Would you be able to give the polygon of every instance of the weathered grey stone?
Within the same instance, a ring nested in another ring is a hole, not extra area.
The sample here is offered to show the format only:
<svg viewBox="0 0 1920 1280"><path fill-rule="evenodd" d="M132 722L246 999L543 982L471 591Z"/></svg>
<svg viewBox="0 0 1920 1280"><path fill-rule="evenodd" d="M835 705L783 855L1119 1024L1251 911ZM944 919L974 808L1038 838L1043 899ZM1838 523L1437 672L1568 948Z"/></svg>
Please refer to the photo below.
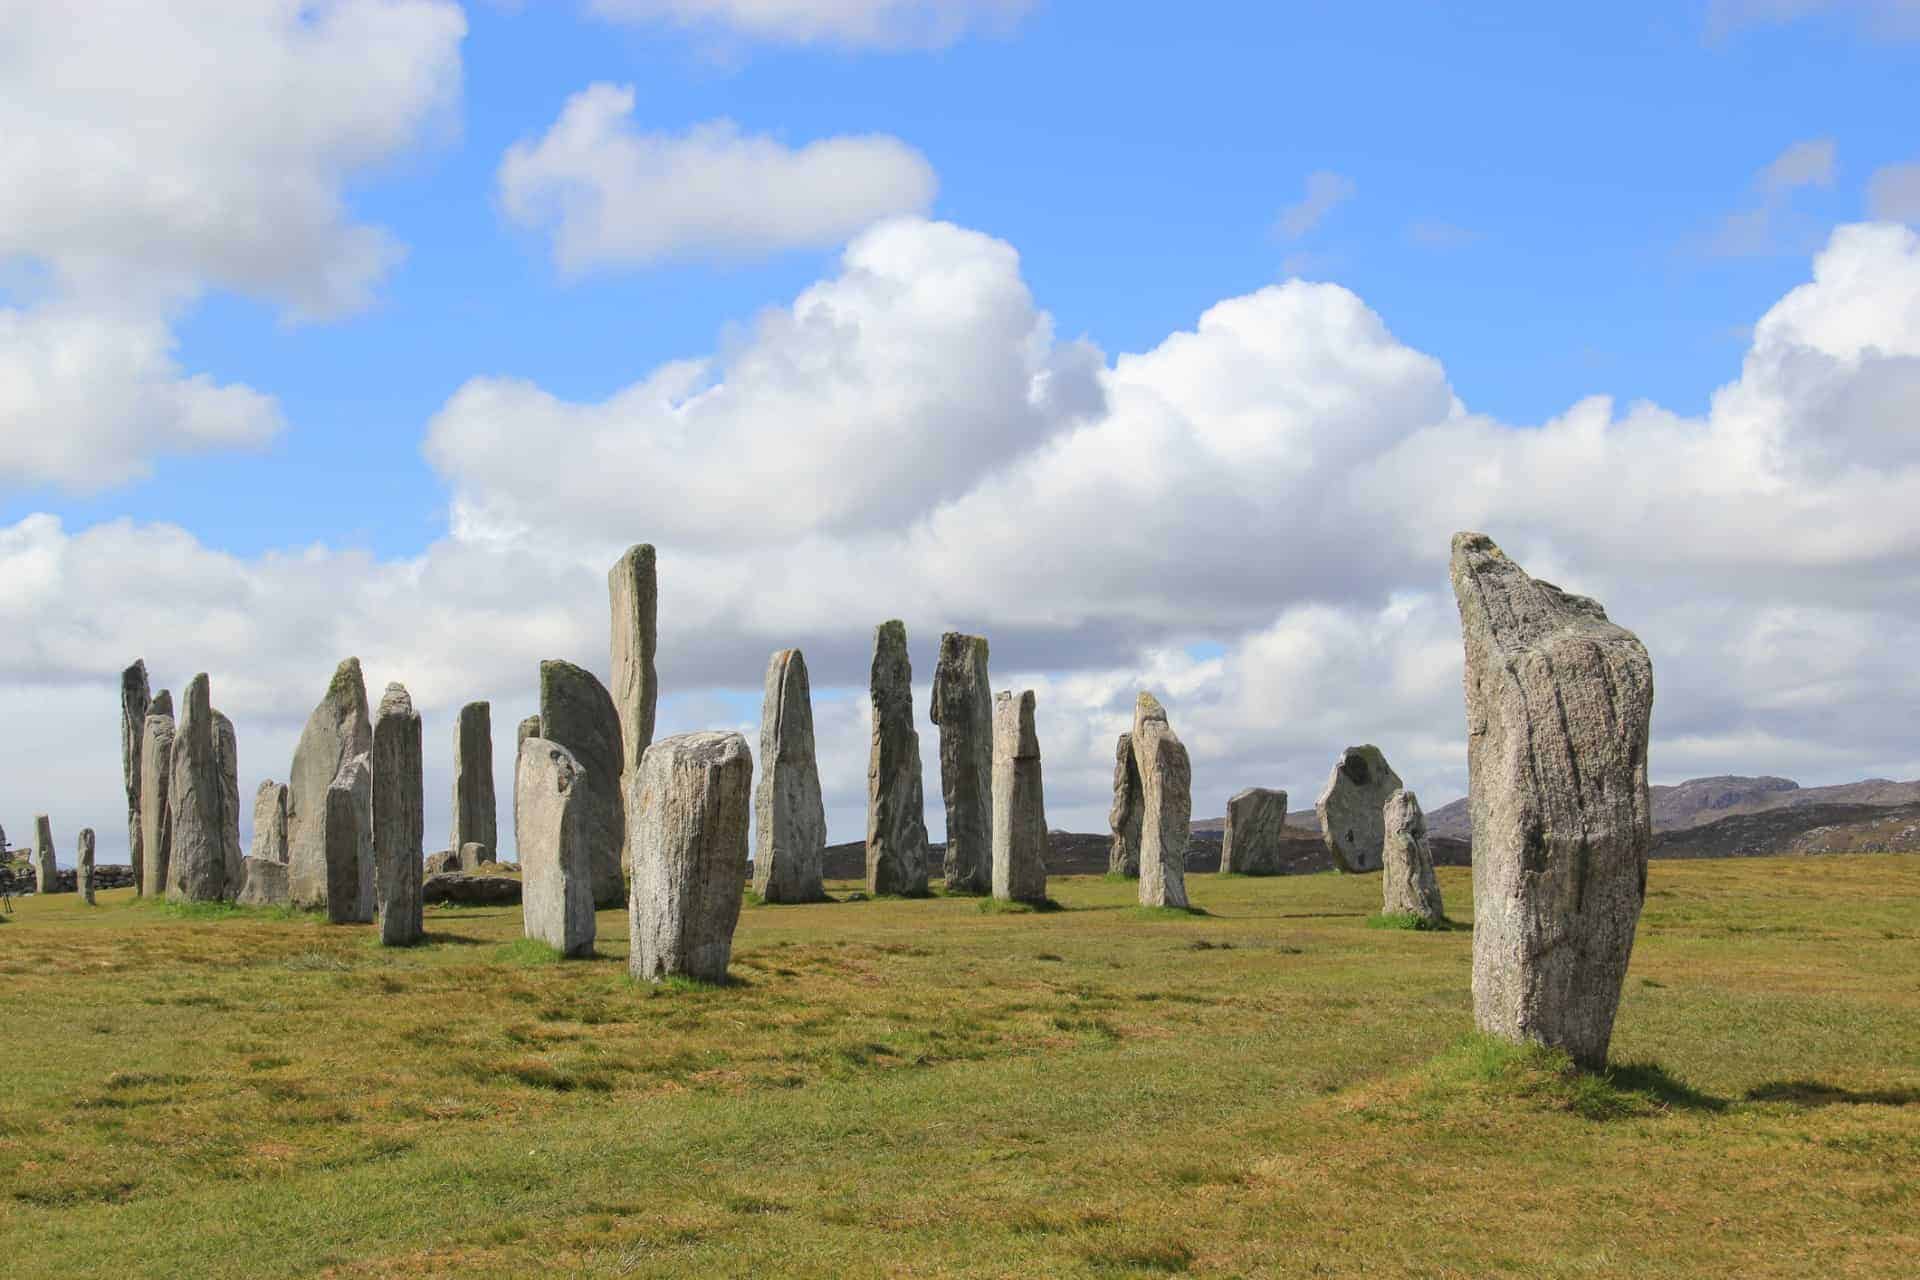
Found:
<svg viewBox="0 0 1920 1280"><path fill-rule="evenodd" d="M285 785L268 780L258 785L253 814L253 843L249 857L284 864L288 861L287 838L287 814L288 790Z"/></svg>
<svg viewBox="0 0 1920 1280"><path fill-rule="evenodd" d="M616 907L626 898L621 859L626 836L621 771L623 740L619 715L604 685L590 672L566 661L543 661L540 670L540 738L565 746L585 775L585 787L574 803L581 807L582 836L592 860L593 902L600 908Z"/></svg>
<svg viewBox="0 0 1920 1280"><path fill-rule="evenodd" d="M424 935L421 894L424 828L424 767L421 719L402 684L388 684L372 723L371 773L376 915L382 946L408 946L419 942Z"/></svg>
<svg viewBox="0 0 1920 1280"><path fill-rule="evenodd" d="M462 846L458 851L459 864L461 868L470 872L475 870L485 863L498 863L497 854L493 849L478 843L470 843Z"/></svg>
<svg viewBox="0 0 1920 1280"><path fill-rule="evenodd" d="M547 943L566 956L590 956L596 937L593 848L588 823L592 802L590 776L569 750L560 743L537 737L522 742L517 760L515 786L516 840L521 872L524 936Z"/></svg>
<svg viewBox="0 0 1920 1280"><path fill-rule="evenodd" d="M631 546L609 570L608 579L611 613L611 695L619 720L622 740L621 777L622 796L654 735L658 686L655 664L658 598L655 548L648 543ZM623 843L621 869L631 872L630 852Z"/></svg>
<svg viewBox="0 0 1920 1280"><path fill-rule="evenodd" d="M1476 1023L1483 1032L1560 1048L1585 1065L1603 1064L1644 896L1651 826L1646 757L1653 688L1651 659L1635 634L1610 622L1599 603L1530 578L1482 533L1459 533L1453 539L1450 572L1463 630L1473 847L1474 911L1473 983Z"/></svg>
<svg viewBox="0 0 1920 1280"><path fill-rule="evenodd" d="M283 906L289 904L288 866L282 861L251 855L243 859L242 887L236 900L241 906Z"/></svg>
<svg viewBox="0 0 1920 1280"><path fill-rule="evenodd" d="M530 738L540 736L540 717L536 715L526 718L518 723L516 738L516 757L519 744Z"/></svg>
<svg viewBox="0 0 1920 1280"><path fill-rule="evenodd" d="M630 969L634 976L653 982L675 974L715 983L725 980L746 877L753 766L747 741L738 733L702 732L673 736L651 745L634 777L628 810L633 816L634 875L630 903Z"/></svg>
<svg viewBox="0 0 1920 1280"><path fill-rule="evenodd" d="M83 828L78 835L76 866L76 888L88 905L95 905L94 869L96 848L95 833L92 828Z"/></svg>
<svg viewBox="0 0 1920 1280"><path fill-rule="evenodd" d="M346 761L328 789L318 828L326 865L325 906L330 923L370 923L374 917L374 859L371 824L371 774L369 754L359 754ZM299 868L290 863L290 888Z"/></svg>
<svg viewBox="0 0 1920 1280"><path fill-rule="evenodd" d="M986 638L951 631L943 635L932 688L930 717L938 727L942 790L947 822L943 877L950 893L981 893L991 891L994 850L993 812L995 708L988 669L989 647Z"/></svg>
<svg viewBox="0 0 1920 1280"><path fill-rule="evenodd" d="M195 674L184 692L172 756L169 789L172 842L165 893L169 901L186 902L218 901L227 896L223 807L224 789L207 674Z"/></svg>
<svg viewBox="0 0 1920 1280"><path fill-rule="evenodd" d="M142 874L143 858L141 807L141 747L144 724L151 702L148 674L143 660L138 660L123 671L121 680L122 740L123 775L128 811L127 815L129 860L137 887Z"/></svg>
<svg viewBox="0 0 1920 1280"><path fill-rule="evenodd" d="M1281 872L1281 846L1288 802L1287 791L1264 788L1249 788L1238 793L1229 800L1222 840L1221 872L1246 875L1275 875Z"/></svg>
<svg viewBox="0 0 1920 1280"><path fill-rule="evenodd" d="M429 879L437 875L462 872L465 868L459 850L442 850L426 856L423 869L423 879Z"/></svg>
<svg viewBox="0 0 1920 1280"><path fill-rule="evenodd" d="M1444 907L1434 870L1424 814L1414 793L1401 788L1388 797L1383 813L1385 836L1383 856L1383 915L1414 915L1434 924L1444 920Z"/></svg>
<svg viewBox="0 0 1920 1280"><path fill-rule="evenodd" d="M490 703L481 701L463 705L456 720L452 828L449 847L456 850L472 842L484 846L490 861L498 844L497 813Z"/></svg>
<svg viewBox="0 0 1920 1280"><path fill-rule="evenodd" d="M215 756L220 780L221 802L220 838L223 866L223 898L235 899L244 884L244 852L240 836L240 809L238 777L237 737L232 720L217 710L213 710Z"/></svg>
<svg viewBox="0 0 1920 1280"><path fill-rule="evenodd" d="M1118 734L1113 782L1113 797L1109 818L1112 841L1110 848L1109 873L1134 878L1140 875L1140 850L1143 833L1144 797L1139 768L1134 754L1132 733Z"/></svg>
<svg viewBox="0 0 1920 1280"><path fill-rule="evenodd" d="M826 821L816 759L808 673L801 650L788 648L772 655L766 675L760 738L761 771L755 788L754 807L756 826L753 865L753 888L762 900L778 904L824 901L823 869L826 840Z"/></svg>
<svg viewBox="0 0 1920 1280"><path fill-rule="evenodd" d="M1171 728L1164 708L1151 694L1143 691L1138 696L1131 739L1142 786L1142 806L1139 899L1142 906L1186 908L1189 904L1184 884L1186 852L1190 839L1191 795L1191 767L1187 750Z"/></svg>
<svg viewBox="0 0 1920 1280"><path fill-rule="evenodd" d="M521 880L501 875L478 876L458 873L441 873L428 878L422 885L423 900L430 904L446 904L500 906L519 905L523 896Z"/></svg>
<svg viewBox="0 0 1920 1280"><path fill-rule="evenodd" d="M360 913L358 903L344 904L340 915L329 901L329 887L344 869L330 866L327 833L328 793L348 761L371 751L371 727L365 686L358 658L349 658L338 665L325 695L306 723L292 760L287 797L287 838L291 903L299 908L325 910L330 918L353 919ZM357 868L351 883L358 883Z"/></svg>
<svg viewBox="0 0 1920 1280"><path fill-rule="evenodd" d="M153 699L142 732L141 789L143 858L137 890L139 896L159 897L165 894L171 850L171 809L168 794L175 729L170 693L162 689Z"/></svg>
<svg viewBox="0 0 1920 1280"><path fill-rule="evenodd" d="M911 671L904 623L892 619L876 628L870 687L872 713L866 849L868 892L923 897L928 889L929 844L925 827L919 741L912 710Z"/></svg>
<svg viewBox="0 0 1920 1280"><path fill-rule="evenodd" d="M1046 855L1048 847L1040 750L1035 725L1035 695L1031 689L1015 694L1009 690L995 695L993 707L992 802L992 896L1001 901L1044 902L1047 891Z"/></svg>
<svg viewBox="0 0 1920 1280"><path fill-rule="evenodd" d="M37 894L48 894L62 891L58 873L49 815L37 815L35 821L36 834L33 860Z"/></svg>
<svg viewBox="0 0 1920 1280"><path fill-rule="evenodd" d="M1316 803L1323 839L1338 869L1348 873L1366 873L1381 869L1384 835L1382 816L1386 799L1403 785L1378 748L1370 744L1348 748L1342 753Z"/></svg>

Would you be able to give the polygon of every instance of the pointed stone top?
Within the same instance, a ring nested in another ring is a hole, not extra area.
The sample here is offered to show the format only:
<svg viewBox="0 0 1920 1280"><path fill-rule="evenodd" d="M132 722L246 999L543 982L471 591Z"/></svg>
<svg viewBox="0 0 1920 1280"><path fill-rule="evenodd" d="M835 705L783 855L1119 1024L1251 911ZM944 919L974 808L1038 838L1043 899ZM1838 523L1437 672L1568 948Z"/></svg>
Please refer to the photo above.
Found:
<svg viewBox="0 0 1920 1280"><path fill-rule="evenodd" d="M391 682L386 687L378 708L378 715L382 717L393 715L406 716L413 714L413 705L409 694L403 685L397 682Z"/></svg>
<svg viewBox="0 0 1920 1280"><path fill-rule="evenodd" d="M210 680L208 674L203 672L195 675L189 682L183 700L183 714L195 718L209 716L211 711L210 700Z"/></svg>
<svg viewBox="0 0 1920 1280"><path fill-rule="evenodd" d="M1553 584L1532 578L1485 534L1463 531L1453 536L1450 574L1465 626L1471 633L1485 632L1495 648L1509 650L1530 647L1556 630L1571 629L1626 634L1623 629L1610 622L1603 607L1594 599L1566 592Z"/></svg>
<svg viewBox="0 0 1920 1280"><path fill-rule="evenodd" d="M136 659L133 664L124 669L121 677L123 690L130 693L137 691L141 698L146 698L148 687L148 674L144 659Z"/></svg>
<svg viewBox="0 0 1920 1280"><path fill-rule="evenodd" d="M364 704L366 697L365 684L359 659L355 657L350 657L339 663L329 685L326 697L331 700L337 697L357 698L359 703Z"/></svg>
<svg viewBox="0 0 1920 1280"><path fill-rule="evenodd" d="M148 711L148 716L158 716L171 719L173 715L173 705L170 691L162 688L154 695L149 704Z"/></svg>
<svg viewBox="0 0 1920 1280"><path fill-rule="evenodd" d="M1168 722L1168 716L1163 706L1154 695L1146 691L1142 691L1137 695L1135 715L1136 730L1143 721L1157 720L1164 723Z"/></svg>

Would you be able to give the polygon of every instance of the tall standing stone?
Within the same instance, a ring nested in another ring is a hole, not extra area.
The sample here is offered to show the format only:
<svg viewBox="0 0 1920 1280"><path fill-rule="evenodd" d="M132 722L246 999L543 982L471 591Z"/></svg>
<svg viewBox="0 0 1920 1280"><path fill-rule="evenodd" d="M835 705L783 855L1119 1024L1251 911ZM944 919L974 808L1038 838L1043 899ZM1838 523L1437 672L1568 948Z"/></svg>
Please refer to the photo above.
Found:
<svg viewBox="0 0 1920 1280"><path fill-rule="evenodd" d="M372 835L372 783L369 751L347 760L327 789L318 832L324 856L326 912L331 923L370 923L374 920L375 862Z"/></svg>
<svg viewBox="0 0 1920 1280"><path fill-rule="evenodd" d="M240 836L240 806L238 776L237 737L232 720L217 710L212 710L215 754L221 790L221 818L219 831L224 873L222 897L229 900L236 899L244 884L244 852Z"/></svg>
<svg viewBox="0 0 1920 1280"><path fill-rule="evenodd" d="M169 692L163 689L153 697L142 732L141 765L141 793L143 862L136 888L138 896L159 897L165 895L171 850L171 808L168 795L175 730L172 702Z"/></svg>
<svg viewBox="0 0 1920 1280"><path fill-rule="evenodd" d="M738 733L702 732L667 738L650 746L635 777L628 810L633 816L634 873L630 903L630 970L634 976L651 982L676 974L714 983L725 979L745 885L753 761L746 740Z"/></svg>
<svg viewBox="0 0 1920 1280"><path fill-rule="evenodd" d="M620 776L622 796L654 735L658 686L655 665L658 597L655 548L648 543L631 546L609 570L608 581L611 611L611 696L619 719L622 747ZM621 867L630 871L631 858L623 837Z"/></svg>
<svg viewBox="0 0 1920 1280"><path fill-rule="evenodd" d="M943 635L933 682L930 709L931 721L939 727L941 782L946 815L944 878L949 892L982 893L992 888L995 705L988 672L989 647L986 638L950 631Z"/></svg>
<svg viewBox="0 0 1920 1280"><path fill-rule="evenodd" d="M1395 791L1384 806L1385 840L1383 858L1383 914L1391 916L1415 916L1434 925L1444 920L1444 907L1435 875L1424 814L1414 793L1403 789Z"/></svg>
<svg viewBox="0 0 1920 1280"><path fill-rule="evenodd" d="M523 931L526 937L546 943L568 957L590 956L595 942L594 859L587 825L591 783L585 770L565 746L536 736L521 742L516 761L515 782L516 843L522 876Z"/></svg>
<svg viewBox="0 0 1920 1280"><path fill-rule="evenodd" d="M76 866L76 888L87 905L95 905L94 873L96 845L95 833L92 828L83 828L78 835Z"/></svg>
<svg viewBox="0 0 1920 1280"><path fill-rule="evenodd" d="M1042 902L1046 899L1048 834L1045 816L1041 758L1035 723L1035 695L1031 689L1018 694L1008 691L996 694L993 707L992 810L992 896L1001 901Z"/></svg>
<svg viewBox="0 0 1920 1280"><path fill-rule="evenodd" d="M180 716L172 753L169 798L171 813L172 846L166 883L166 898L171 902L219 901L226 896L225 844L223 837L223 784L207 674L194 675L183 694Z"/></svg>
<svg viewBox="0 0 1920 1280"><path fill-rule="evenodd" d="M1601 604L1531 578L1482 533L1459 533L1452 540L1450 574L1463 630L1473 852L1474 904L1473 986L1476 1022L1483 1032L1563 1049L1583 1065L1603 1064L1643 902L1651 828L1647 754L1653 687L1650 656L1635 634L1609 621Z"/></svg>
<svg viewBox="0 0 1920 1280"><path fill-rule="evenodd" d="M540 738L566 747L585 774L585 793L575 801L582 805L583 834L592 859L594 904L601 908L617 907L626 899L621 858L626 839L623 792L621 787L622 731L617 711L607 690L592 673L567 661L543 661L540 670Z"/></svg>
<svg viewBox="0 0 1920 1280"><path fill-rule="evenodd" d="M258 785L253 813L253 842L249 857L284 864L288 861L287 832L288 788L284 785L268 780Z"/></svg>
<svg viewBox="0 0 1920 1280"><path fill-rule="evenodd" d="M755 788L754 807L756 825L753 864L753 888L762 900L772 903L797 903L825 901L823 880L826 822L816 758L808 672L800 649L786 649L772 655L766 675L760 738L761 771Z"/></svg>
<svg viewBox="0 0 1920 1280"><path fill-rule="evenodd" d="M35 872L36 892L42 895L56 893L60 891L50 819L49 815L37 815L35 822L36 831L33 863Z"/></svg>
<svg viewBox="0 0 1920 1280"><path fill-rule="evenodd" d="M1288 800L1287 791L1264 788L1249 788L1238 793L1229 799L1223 836L1220 870L1222 874L1275 875L1281 872L1281 851Z"/></svg>
<svg viewBox="0 0 1920 1280"><path fill-rule="evenodd" d="M353 920L361 913L357 901L336 905L330 901L330 887L335 881L335 868L329 863L328 826L329 793L348 761L371 752L371 728L365 684L358 658L348 658L337 667L326 693L306 723L292 760L287 797L288 880L291 903L300 908L326 910L331 919ZM343 837L338 837L340 851L347 847ZM357 868L352 883L359 883Z"/></svg>
<svg viewBox="0 0 1920 1280"><path fill-rule="evenodd" d="M486 860L495 861L498 838L490 702L480 701L463 705L456 720L453 792L453 817L449 848L459 850L472 843L484 846Z"/></svg>
<svg viewBox="0 0 1920 1280"><path fill-rule="evenodd" d="M896 619L877 626L870 682L872 713L866 851L868 889L869 893L924 897L928 887L929 844L925 827L919 741L912 710L911 670L904 624Z"/></svg>
<svg viewBox="0 0 1920 1280"><path fill-rule="evenodd" d="M1403 785L1378 748L1370 744L1347 748L1336 763L1316 803L1324 841L1337 867L1345 873L1366 873L1381 869L1385 829L1381 818L1387 799Z"/></svg>
<svg viewBox="0 0 1920 1280"><path fill-rule="evenodd" d="M1131 740L1141 779L1143 796L1139 899L1142 906L1186 908L1189 904L1184 883L1185 859L1190 837L1191 795L1191 767L1187 750L1171 728L1164 707L1150 694L1143 691L1138 696Z"/></svg>
<svg viewBox="0 0 1920 1280"><path fill-rule="evenodd" d="M540 736L540 717L536 715L524 719L518 723L516 735L516 757L519 745L531 738Z"/></svg>
<svg viewBox="0 0 1920 1280"><path fill-rule="evenodd" d="M371 773L376 915L383 946L408 946L419 942L424 935L421 888L424 856L424 767L421 718L402 684L388 684L372 723Z"/></svg>
<svg viewBox="0 0 1920 1280"><path fill-rule="evenodd" d="M1140 850L1143 833L1144 797L1139 768L1134 754L1132 733L1118 734L1113 779L1113 797L1109 818L1112 840L1110 848L1109 874L1137 878L1140 873Z"/></svg>
<svg viewBox="0 0 1920 1280"><path fill-rule="evenodd" d="M143 660L136 660L121 675L122 744L123 774L128 810L127 817L129 860L137 890L141 880L143 863L141 807L141 746L145 720L151 704L148 674Z"/></svg>

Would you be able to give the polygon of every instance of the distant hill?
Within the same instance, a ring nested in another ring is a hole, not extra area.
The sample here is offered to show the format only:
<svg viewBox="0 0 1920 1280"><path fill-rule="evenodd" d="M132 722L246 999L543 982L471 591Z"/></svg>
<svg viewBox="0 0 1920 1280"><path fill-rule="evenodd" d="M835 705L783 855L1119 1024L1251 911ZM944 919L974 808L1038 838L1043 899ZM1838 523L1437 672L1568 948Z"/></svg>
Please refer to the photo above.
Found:
<svg viewBox="0 0 1920 1280"><path fill-rule="evenodd" d="M1676 785L1650 787L1655 833L1688 829L1738 816L1782 809L1839 804L1889 807L1920 803L1920 781L1898 782L1881 778L1823 787L1804 788L1790 779L1771 776L1744 777L1723 775L1689 780ZM1471 819L1467 800L1463 798L1427 813L1429 832L1470 839Z"/></svg>

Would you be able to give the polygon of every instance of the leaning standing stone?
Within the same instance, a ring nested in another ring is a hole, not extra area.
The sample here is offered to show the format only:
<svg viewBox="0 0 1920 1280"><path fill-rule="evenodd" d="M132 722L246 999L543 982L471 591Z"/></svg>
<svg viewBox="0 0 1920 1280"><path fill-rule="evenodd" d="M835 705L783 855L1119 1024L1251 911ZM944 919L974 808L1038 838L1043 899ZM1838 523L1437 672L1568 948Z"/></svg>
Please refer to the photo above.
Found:
<svg viewBox="0 0 1920 1280"><path fill-rule="evenodd" d="M376 912L383 946L409 946L421 941L424 932L421 891L423 860L424 818L422 723L404 686L389 683L372 724L371 772Z"/></svg>
<svg viewBox="0 0 1920 1280"><path fill-rule="evenodd" d="M161 690L153 699L142 733L141 776L142 835L143 858L140 877L136 887L139 896L158 897L165 895L171 848L171 808L168 795L175 727L169 691Z"/></svg>
<svg viewBox="0 0 1920 1280"><path fill-rule="evenodd" d="M324 854L326 875L325 902L330 923L370 923L374 917L374 860L371 825L371 775L369 754L360 754L346 761L326 793L321 821L317 824Z"/></svg>
<svg viewBox="0 0 1920 1280"><path fill-rule="evenodd" d="M1186 908L1189 904L1184 885L1185 858L1190 838L1191 792L1191 767L1187 750L1171 728L1164 708L1151 694L1143 692L1138 695L1132 738L1134 751L1142 783L1143 800L1139 900L1142 906Z"/></svg>
<svg viewBox="0 0 1920 1280"><path fill-rule="evenodd" d="M364 681L357 658L348 658L337 667L326 694L307 721L292 760L287 801L289 885L292 904L302 908L326 910L330 918L351 919L358 915L358 903L342 904L337 912L328 895L336 869L331 864L327 836L328 794L347 762L371 750L371 727Z"/></svg>
<svg viewBox="0 0 1920 1280"><path fill-rule="evenodd" d="M618 714L608 691L592 673L567 661L543 661L540 668L540 738L566 747L586 776L585 793L574 801L582 807L583 834L592 858L594 903L601 908L617 907L626 896L620 856L626 838L623 795L621 789L622 731Z"/></svg>
<svg viewBox="0 0 1920 1280"><path fill-rule="evenodd" d="M488 861L492 860L497 844L497 813L492 744L490 702L480 701L463 705L456 720L453 795L453 822L449 847L458 850L471 842L485 846Z"/></svg>
<svg viewBox="0 0 1920 1280"><path fill-rule="evenodd" d="M76 887L87 905L95 905L94 871L96 839L92 828L84 828L79 832L76 865Z"/></svg>
<svg viewBox="0 0 1920 1280"><path fill-rule="evenodd" d="M1412 915L1435 925L1445 919L1442 900L1434 870L1424 816L1415 794L1402 788L1389 797L1384 809L1385 841L1383 859L1383 914L1391 916Z"/></svg>
<svg viewBox="0 0 1920 1280"><path fill-rule="evenodd" d="M1047 886L1046 856L1048 844L1040 752L1034 718L1035 694L1031 689L1016 695L1009 691L995 695L993 720L992 817L992 896L1001 901L1044 902Z"/></svg>
<svg viewBox="0 0 1920 1280"><path fill-rule="evenodd" d="M1403 785L1378 748L1370 744L1346 749L1338 760L1316 804L1325 843L1338 869L1348 873L1364 873L1381 869L1384 837L1382 814L1387 799Z"/></svg>
<svg viewBox="0 0 1920 1280"><path fill-rule="evenodd" d="M658 601L655 548L648 543L631 546L609 570L608 579L611 613L611 696L618 716L622 738L621 772L622 795L653 737L655 723L658 684L655 666ZM623 847L621 868L630 870L630 852Z"/></svg>
<svg viewBox="0 0 1920 1280"><path fill-rule="evenodd" d="M128 809L127 819L130 863L137 892L141 880L143 865L141 806L141 747L145 721L151 702L147 671L143 659L137 661L123 671L121 680L122 740L123 776Z"/></svg>
<svg viewBox="0 0 1920 1280"><path fill-rule="evenodd" d="M169 799L171 811L172 846L165 892L169 902L219 901L226 896L225 844L223 838L223 788L207 674L194 675L183 695L180 718L172 754Z"/></svg>
<svg viewBox="0 0 1920 1280"><path fill-rule="evenodd" d="M876 628L870 687L872 711L866 852L868 892L922 897L927 893L929 848L925 827L919 742L912 711L911 670L904 623L893 619Z"/></svg>
<svg viewBox="0 0 1920 1280"><path fill-rule="evenodd" d="M932 722L939 727L941 782L947 822L943 870L947 890L957 893L983 893L992 888L995 706L988 671L989 644L984 637L949 632L943 635L933 682L930 711Z"/></svg>
<svg viewBox="0 0 1920 1280"><path fill-rule="evenodd" d="M1459 533L1453 539L1450 570L1464 637L1474 881L1473 985L1476 1023L1486 1033L1563 1049L1584 1066L1603 1064L1643 901L1651 827L1646 758L1653 693L1651 660L1636 635L1610 622L1599 603L1532 579L1481 533Z"/></svg>
<svg viewBox="0 0 1920 1280"><path fill-rule="evenodd" d="M826 822L816 759L808 673L801 650L788 648L772 655L766 675L760 738L761 771L756 786L754 802L756 826L753 864L754 890L764 902L799 903L825 901L823 880Z"/></svg>
<svg viewBox="0 0 1920 1280"><path fill-rule="evenodd" d="M1275 875L1281 872L1281 846L1288 802L1287 791L1264 788L1249 788L1238 793L1229 800L1222 843L1221 874Z"/></svg>
<svg viewBox="0 0 1920 1280"><path fill-rule="evenodd" d="M585 770L564 745L537 737L522 742L517 758L515 784L516 842L522 875L523 929L526 937L544 942L570 958L592 954L596 935L593 856L588 827L591 783Z"/></svg>
<svg viewBox="0 0 1920 1280"><path fill-rule="evenodd" d="M1113 797L1109 818L1112 839L1108 874L1137 878L1140 873L1140 852L1144 806L1144 798L1139 768L1134 754L1132 733L1118 735L1113 780Z"/></svg>
<svg viewBox="0 0 1920 1280"><path fill-rule="evenodd" d="M650 746L635 777L628 810L633 816L634 873L630 903L630 970L634 976L651 982L676 974L716 983L725 979L746 876L753 761L746 740L737 733L701 732L667 738Z"/></svg>
<svg viewBox="0 0 1920 1280"><path fill-rule="evenodd" d="M37 815L35 821L36 831L34 857L36 892L43 895L57 893L60 889L49 815Z"/></svg>

